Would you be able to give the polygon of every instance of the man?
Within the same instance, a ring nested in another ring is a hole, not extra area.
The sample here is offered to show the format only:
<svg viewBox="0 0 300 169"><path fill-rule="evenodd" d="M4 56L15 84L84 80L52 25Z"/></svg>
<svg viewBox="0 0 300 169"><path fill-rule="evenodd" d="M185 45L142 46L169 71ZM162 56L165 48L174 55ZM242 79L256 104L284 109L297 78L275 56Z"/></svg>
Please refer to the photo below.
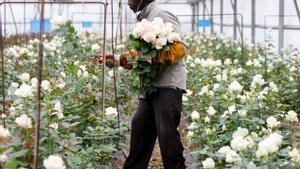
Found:
<svg viewBox="0 0 300 169"><path fill-rule="evenodd" d="M182 58L177 64L166 64L160 65L159 72L157 78L157 85L158 89L157 92L152 93L143 98L139 98L139 103L137 111L132 120L132 125L130 147L130 152L124 164L124 169L146 169L150 160L155 142L157 137L159 142L163 163L165 169L185 169L185 160L183 156L183 148L177 128L180 122L182 106L182 95L186 88L186 67ZM161 17L166 22L172 23L176 32L181 33L180 23L174 15L166 11L162 10L154 0L128 0L128 4L132 11L137 14L137 20L140 21L143 19L152 20L156 17Z"/></svg>

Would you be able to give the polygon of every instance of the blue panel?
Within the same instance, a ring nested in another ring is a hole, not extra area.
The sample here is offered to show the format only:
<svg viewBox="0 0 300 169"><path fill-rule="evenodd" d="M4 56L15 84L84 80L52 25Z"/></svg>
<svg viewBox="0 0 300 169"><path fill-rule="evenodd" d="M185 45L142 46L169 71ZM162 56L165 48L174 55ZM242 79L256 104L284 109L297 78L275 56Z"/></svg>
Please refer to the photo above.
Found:
<svg viewBox="0 0 300 169"><path fill-rule="evenodd" d="M211 25L211 21L206 19L202 19L204 20L198 20L197 25L197 27L210 27Z"/></svg>
<svg viewBox="0 0 300 169"><path fill-rule="evenodd" d="M87 21L83 21L82 23L82 27L85 28L91 28L93 24L91 23L93 22Z"/></svg>
<svg viewBox="0 0 300 169"><path fill-rule="evenodd" d="M30 23L30 32L33 33L39 33L40 31L40 20L31 20ZM51 29L51 26L50 19L44 19L44 31L45 33L49 33Z"/></svg>

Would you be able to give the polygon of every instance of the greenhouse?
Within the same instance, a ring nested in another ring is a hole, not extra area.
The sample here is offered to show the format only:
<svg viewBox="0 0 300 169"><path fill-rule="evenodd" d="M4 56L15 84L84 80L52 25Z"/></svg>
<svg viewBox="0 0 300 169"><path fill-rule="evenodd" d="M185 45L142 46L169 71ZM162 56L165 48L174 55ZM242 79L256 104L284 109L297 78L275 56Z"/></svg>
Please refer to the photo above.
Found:
<svg viewBox="0 0 300 169"><path fill-rule="evenodd" d="M300 169L300 39L300 0L91 0L0 0L0 169L209 169Z"/></svg>

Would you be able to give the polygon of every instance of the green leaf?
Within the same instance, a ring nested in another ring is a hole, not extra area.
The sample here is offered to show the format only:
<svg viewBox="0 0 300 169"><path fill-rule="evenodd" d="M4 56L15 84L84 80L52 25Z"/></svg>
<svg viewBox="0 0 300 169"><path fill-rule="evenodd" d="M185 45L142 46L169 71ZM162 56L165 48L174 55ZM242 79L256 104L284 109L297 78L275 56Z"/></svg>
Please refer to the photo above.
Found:
<svg viewBox="0 0 300 169"><path fill-rule="evenodd" d="M168 46L164 46L166 47L163 47L162 51L165 52L170 51L170 47Z"/></svg>
<svg viewBox="0 0 300 169"><path fill-rule="evenodd" d="M17 169L18 163L18 161L16 160L12 160L8 162L7 163L5 167L7 169Z"/></svg>
<svg viewBox="0 0 300 169"><path fill-rule="evenodd" d="M139 41L135 40L136 41L132 41L132 44L133 48L137 49L138 50L142 49L141 48L141 43Z"/></svg>
<svg viewBox="0 0 300 169"><path fill-rule="evenodd" d="M23 157L25 155L27 155L25 154L29 151L25 149L24 149L22 150L21 150L17 152L11 154L10 157L10 158L15 159L16 158Z"/></svg>

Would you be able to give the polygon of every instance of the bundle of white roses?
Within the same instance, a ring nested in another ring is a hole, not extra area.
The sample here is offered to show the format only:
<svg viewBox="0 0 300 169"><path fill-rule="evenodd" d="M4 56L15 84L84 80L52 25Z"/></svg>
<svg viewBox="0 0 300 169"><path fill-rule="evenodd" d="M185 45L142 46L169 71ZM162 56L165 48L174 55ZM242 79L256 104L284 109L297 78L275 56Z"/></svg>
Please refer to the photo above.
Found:
<svg viewBox="0 0 300 169"><path fill-rule="evenodd" d="M144 95L148 92L153 92L151 91L156 90L155 85L155 78L158 71L158 64L170 63L173 64L177 63L185 54L185 46L181 42L181 36L177 33L176 33L172 24L167 22L165 23L162 18L158 17L151 21L144 19L140 22L138 22L131 35L129 36L131 41L132 46L140 55L136 58L141 58L142 55L144 60L136 59L133 63L133 67L132 74L136 77L133 85L133 89L138 91L140 95Z"/></svg>
<svg viewBox="0 0 300 169"><path fill-rule="evenodd" d="M153 21L149 21L145 19L143 19L140 23L139 21L133 31L131 38L135 45L134 47L139 51L141 51L146 55L151 52L159 52L156 50L164 50L162 49L168 50L167 46L171 44L182 40L178 33L174 32L174 28L172 24L167 22L168 23L164 23L163 19L159 17L155 17Z"/></svg>

